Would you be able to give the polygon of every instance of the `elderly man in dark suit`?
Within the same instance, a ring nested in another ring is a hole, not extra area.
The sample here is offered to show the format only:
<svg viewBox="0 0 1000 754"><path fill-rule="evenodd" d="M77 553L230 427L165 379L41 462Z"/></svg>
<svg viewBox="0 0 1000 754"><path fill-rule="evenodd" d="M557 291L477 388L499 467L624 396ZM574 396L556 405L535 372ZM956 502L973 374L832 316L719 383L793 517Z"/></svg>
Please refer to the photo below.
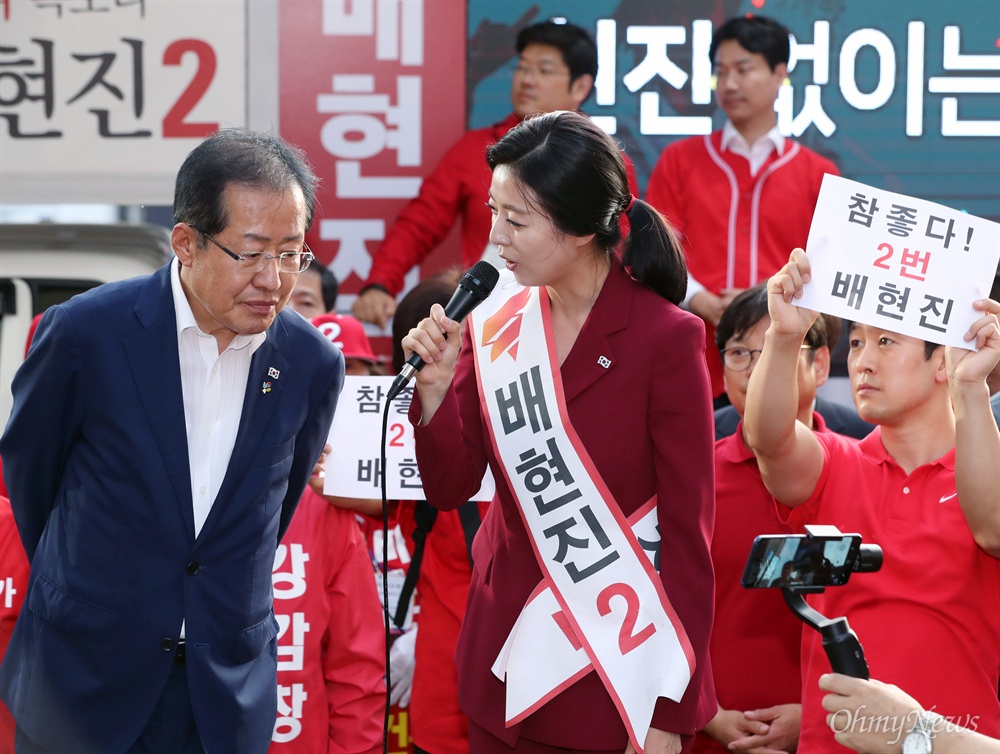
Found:
<svg viewBox="0 0 1000 754"><path fill-rule="evenodd" d="M103 286L46 311L28 357L15 378L13 411L0 445L12 508L32 568L26 601L0 672L0 692L17 723L17 752L129 753L262 753L267 750L276 711L276 623L272 609L271 570L276 546L321 455L342 384L343 357L316 329L294 312L282 312L300 272L312 260L304 239L313 214L315 177L299 152L275 137L239 129L219 132L194 149L177 174L172 242L176 258L151 276Z"/></svg>

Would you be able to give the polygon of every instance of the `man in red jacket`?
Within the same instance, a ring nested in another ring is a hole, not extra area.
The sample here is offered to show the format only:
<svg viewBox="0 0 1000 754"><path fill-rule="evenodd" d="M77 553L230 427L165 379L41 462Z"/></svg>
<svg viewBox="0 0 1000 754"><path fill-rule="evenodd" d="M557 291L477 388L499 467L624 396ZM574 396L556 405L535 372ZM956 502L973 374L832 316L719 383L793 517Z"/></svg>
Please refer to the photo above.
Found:
<svg viewBox="0 0 1000 754"><path fill-rule="evenodd" d="M727 20L715 33L709 50L717 80L716 101L728 118L722 130L706 136L695 136L673 143L664 150L651 175L646 200L662 212L682 237L690 277L685 306L707 322L706 353L715 397L724 394L722 365L714 345L714 328L729 302L741 291L767 279L786 262L789 248L804 247L824 173L839 174L832 162L783 136L778 129L774 104L787 73L790 49L788 28L763 16L737 17Z"/></svg>
<svg viewBox="0 0 1000 754"><path fill-rule="evenodd" d="M546 21L525 28L518 34L516 45L519 61L511 86L512 114L492 126L467 132L444 156L431 174L424 179L419 194L401 210L374 258L371 271L353 308L354 317L384 327L396 310L396 296L402 291L405 274L424 259L445 237L460 216L462 221L461 244L462 267L470 267L489 253L496 253L487 246L492 216L486 204L491 177L485 158L486 147L497 141L527 115L562 110L578 110L589 96L597 73L597 51L592 37L586 30L572 24ZM632 164L626 159L632 194L638 191Z"/></svg>

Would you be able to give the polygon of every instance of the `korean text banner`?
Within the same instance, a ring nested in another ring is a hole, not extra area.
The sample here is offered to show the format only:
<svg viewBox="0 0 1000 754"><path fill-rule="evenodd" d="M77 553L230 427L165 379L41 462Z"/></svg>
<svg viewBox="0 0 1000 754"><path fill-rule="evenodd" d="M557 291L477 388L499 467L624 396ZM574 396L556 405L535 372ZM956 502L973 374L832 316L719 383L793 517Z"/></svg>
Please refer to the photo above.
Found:
<svg viewBox="0 0 1000 754"><path fill-rule="evenodd" d="M333 450L326 459L324 494L348 498L371 499L381 498L381 436L385 397L393 381L393 377L346 376L335 417L328 438ZM390 408L386 446L386 472L387 500L425 500L415 453L413 428L407 417L413 390L412 385L402 391ZM493 477L488 471L482 487L473 500L491 500L495 489Z"/></svg>
<svg viewBox="0 0 1000 754"><path fill-rule="evenodd" d="M221 127L246 125L246 0L219 2L188 0L3 0L0 10L0 143L3 200L171 204L175 174L183 159L198 142Z"/></svg>
<svg viewBox="0 0 1000 754"><path fill-rule="evenodd" d="M328 265L341 283L338 308L348 311L396 214L419 190L423 179L464 131L465 7L464 0L279 0L279 104L282 136L305 150L320 179L316 216L307 241L320 260ZM457 260L458 249L456 236L441 249ZM413 269L407 285L416 283L418 271Z"/></svg>
<svg viewBox="0 0 1000 754"><path fill-rule="evenodd" d="M469 127L481 127L503 118L509 110L510 77L516 64L511 55L511 40L521 26L557 16L588 29L596 39L599 65L595 91L582 108L621 142L635 166L640 188L644 193L649 175L664 148L677 140L720 129L726 119L715 99L713 66L709 54L712 35L729 17L759 14L781 21L791 32L789 75L774 106L780 132L832 160L846 177L903 194L917 195L994 220L1000 219L1000 51L997 47L998 14L996 0L918 0L875 2L868 0L669 0L468 0L469 69Z"/></svg>
<svg viewBox="0 0 1000 754"><path fill-rule="evenodd" d="M933 342L966 348L972 347L962 336L981 315L972 306L973 301L988 296L1000 257L1000 225L931 202L875 188L828 174L824 179L811 226L806 250L812 267L811 280L804 286L802 298L795 301L797 305Z"/></svg>

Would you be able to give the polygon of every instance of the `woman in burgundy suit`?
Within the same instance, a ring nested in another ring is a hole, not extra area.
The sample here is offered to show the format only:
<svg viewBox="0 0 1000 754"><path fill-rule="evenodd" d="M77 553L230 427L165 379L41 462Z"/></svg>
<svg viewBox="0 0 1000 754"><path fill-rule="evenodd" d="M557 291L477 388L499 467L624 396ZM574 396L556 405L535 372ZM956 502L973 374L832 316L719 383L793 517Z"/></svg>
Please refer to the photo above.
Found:
<svg viewBox="0 0 1000 754"><path fill-rule="evenodd" d="M460 699L470 722L470 749L477 754L594 752L676 754L690 747L692 736L715 712L706 653L712 620L714 579L709 553L714 513L712 412L701 321L678 308L687 284L683 256L670 228L654 209L630 195L622 155L614 141L582 115L560 111L525 120L486 152L493 173L488 202L494 216L491 236L507 266L496 289L472 316L464 337L439 306L403 339L404 350L424 358L409 416L416 428L417 457L427 499L442 510L456 508L476 491L489 464L498 490L473 546L474 571L466 616L456 653Z"/></svg>

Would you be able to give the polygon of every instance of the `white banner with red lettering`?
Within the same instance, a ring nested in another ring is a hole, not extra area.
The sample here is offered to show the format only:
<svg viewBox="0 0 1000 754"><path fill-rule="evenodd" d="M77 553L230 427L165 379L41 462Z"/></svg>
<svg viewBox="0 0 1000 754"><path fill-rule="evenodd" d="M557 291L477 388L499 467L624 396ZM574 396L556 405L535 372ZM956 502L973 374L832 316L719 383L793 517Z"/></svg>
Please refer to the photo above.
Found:
<svg viewBox="0 0 1000 754"><path fill-rule="evenodd" d="M392 402L384 439L382 434L386 395L394 380L395 376L357 376L347 375L327 440L333 449L326 459L324 493L332 496L363 499L381 498L382 469L381 458L383 451L386 459L385 478L387 499L413 501L426 499L416 458L414 428L406 418L413 393L412 383ZM488 468L481 487L470 500L491 501L496 488Z"/></svg>
<svg viewBox="0 0 1000 754"><path fill-rule="evenodd" d="M971 306L974 300L988 297L1000 259L1000 224L943 205L881 189L833 175L825 175L812 220L806 250L811 264L811 280L804 285L802 298L792 301L797 305L936 343L967 348L976 346L962 337L982 314Z"/></svg>
<svg viewBox="0 0 1000 754"><path fill-rule="evenodd" d="M175 174L188 153L206 136L223 127L247 124L247 0L206 1L202 0L2 0L0 18L0 152L2 159L0 186L5 201L172 204Z"/></svg>

